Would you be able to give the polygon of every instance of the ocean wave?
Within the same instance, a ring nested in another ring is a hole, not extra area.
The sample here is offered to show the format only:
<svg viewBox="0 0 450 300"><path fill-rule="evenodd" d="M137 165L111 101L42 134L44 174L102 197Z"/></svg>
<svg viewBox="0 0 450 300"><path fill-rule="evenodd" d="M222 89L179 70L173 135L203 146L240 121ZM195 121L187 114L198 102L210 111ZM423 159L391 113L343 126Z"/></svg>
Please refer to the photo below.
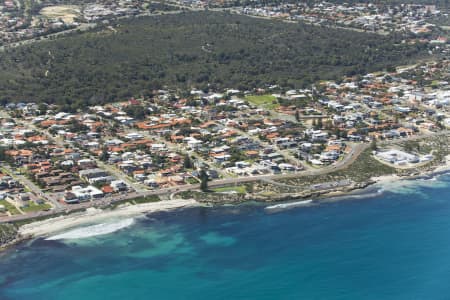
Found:
<svg viewBox="0 0 450 300"><path fill-rule="evenodd" d="M338 201L343 200L357 200L371 198L379 197L381 195L386 191L381 188L373 191L367 191L351 193L342 196L338 196L326 198L319 200L319 203L322 202Z"/></svg>
<svg viewBox="0 0 450 300"><path fill-rule="evenodd" d="M382 189L385 191L391 192L399 194L405 194L413 192L417 190L422 187L444 187L448 186L448 182L440 180L440 177L429 177L431 178L410 179L404 180L400 180L395 182L387 183L382 184Z"/></svg>
<svg viewBox="0 0 450 300"><path fill-rule="evenodd" d="M288 209L296 207L308 205L313 203L313 200L309 199L310 200L304 200L293 202L289 202L278 204L272 205L265 207L265 210L281 210Z"/></svg>
<svg viewBox="0 0 450 300"><path fill-rule="evenodd" d="M385 192L397 194L402 194L406 195L411 193L422 195L422 197L426 198L426 193L423 192L422 188L443 188L448 187L450 183L448 179L448 173L447 172L443 173L440 173L423 175L416 178L407 178L393 181L389 182L381 182L374 185L373 187L379 189L381 194Z"/></svg>
<svg viewBox="0 0 450 300"><path fill-rule="evenodd" d="M46 240L59 240L80 239L87 238L97 236L109 234L130 226L135 223L133 218L129 218L123 220L112 222L98 224L75 229L56 235L46 238Z"/></svg>

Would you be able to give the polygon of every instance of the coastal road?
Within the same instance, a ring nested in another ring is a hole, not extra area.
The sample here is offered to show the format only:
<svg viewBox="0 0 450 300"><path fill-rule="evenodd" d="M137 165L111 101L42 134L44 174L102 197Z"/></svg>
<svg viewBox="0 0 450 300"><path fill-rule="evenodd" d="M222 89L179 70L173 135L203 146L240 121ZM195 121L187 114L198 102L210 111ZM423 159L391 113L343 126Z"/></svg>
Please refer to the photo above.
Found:
<svg viewBox="0 0 450 300"><path fill-rule="evenodd" d="M90 202L85 202L77 204L61 206L49 211L31 213L26 215L19 215L8 217L0 218L0 223L20 221L41 217L46 217L63 213L69 213L77 211L81 209L86 209L92 207L105 207L115 203L134 199L140 197L165 195L178 192L196 190L200 188L200 184L189 184L187 185L148 191L134 192L106 197ZM213 181L209 183L209 187L218 187L233 184L239 184L264 180L275 180L293 178L297 178L303 176L325 174L329 172L338 170L343 168L354 162L357 156L369 146L366 144L359 144L352 148L351 152L341 161L332 167L296 173L276 175L267 175L253 176L238 178L232 178Z"/></svg>
<svg viewBox="0 0 450 300"><path fill-rule="evenodd" d="M332 165L330 165L320 169L306 170L301 172L273 175L263 175L243 177L237 178L233 178L218 180L209 183L209 186L214 187L231 184L245 183L263 180L275 180L296 178L305 176L318 175L326 174L332 172L345 168L349 165L353 163L362 152L370 146L367 144L356 144L352 146L352 147L350 152L340 161Z"/></svg>
<svg viewBox="0 0 450 300"><path fill-rule="evenodd" d="M4 223L27 220L39 217L48 217L62 213L70 213L82 209L86 209L92 207L105 207L112 204L141 197L156 195L156 196L170 194L185 191L191 191L200 189L199 184L187 184L187 185L140 192L136 192L105 197L94 201L58 207L50 211L39 212L23 215L18 215L0 218L0 223ZM351 145L351 151L340 161L332 165L319 169L303 171L298 173L293 173L277 175L264 175L235 178L231 178L213 181L209 183L209 187L217 187L236 184L235 185L263 180L275 180L295 178L305 176L326 174L346 168L356 160L362 152L369 148L370 144L359 143ZM415 140L435 136L448 135L450 131L445 131L395 140L386 141L381 144L385 145L408 140Z"/></svg>

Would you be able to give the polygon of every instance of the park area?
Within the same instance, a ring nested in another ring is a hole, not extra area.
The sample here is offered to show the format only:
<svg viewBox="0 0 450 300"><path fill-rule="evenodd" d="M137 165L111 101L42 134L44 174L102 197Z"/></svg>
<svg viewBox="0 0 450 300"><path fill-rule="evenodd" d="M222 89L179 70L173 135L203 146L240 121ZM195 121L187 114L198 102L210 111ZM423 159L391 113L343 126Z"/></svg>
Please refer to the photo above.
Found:
<svg viewBox="0 0 450 300"><path fill-rule="evenodd" d="M267 109L272 110L278 107L279 105L275 96L271 95L252 95L250 96L246 96L246 100L250 103L259 107Z"/></svg>
<svg viewBox="0 0 450 300"><path fill-rule="evenodd" d="M58 6L50 6L43 8L40 12L41 15L48 19L60 19L64 21L66 23L72 23L76 18L80 16L80 10L78 6L74 5L60 5Z"/></svg>

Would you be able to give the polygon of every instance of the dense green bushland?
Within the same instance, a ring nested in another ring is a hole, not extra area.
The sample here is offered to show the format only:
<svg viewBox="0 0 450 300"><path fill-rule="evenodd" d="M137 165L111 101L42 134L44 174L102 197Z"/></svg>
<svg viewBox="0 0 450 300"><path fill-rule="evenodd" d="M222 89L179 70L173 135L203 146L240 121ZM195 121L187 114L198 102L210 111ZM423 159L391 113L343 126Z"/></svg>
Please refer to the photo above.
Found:
<svg viewBox="0 0 450 300"><path fill-rule="evenodd" d="M336 79L343 75L361 74L414 60L425 53L425 46L401 44L396 38L343 30L337 30L308 25L266 20L224 13L208 12L196 12L123 20L112 29L106 27L93 32L81 33L51 41L40 42L18 48L10 49L0 54L0 101L33 101L70 104L74 109L89 104L103 103L147 94L152 90L166 86L170 88L211 87L244 89L263 86L267 84L279 84L286 87L304 87L320 79Z"/></svg>
<svg viewBox="0 0 450 300"><path fill-rule="evenodd" d="M430 5L436 5L439 7L449 7L450 1L448 0L329 0L326 2L341 4L345 3L348 4L353 4L370 3L380 5L392 5L407 4ZM248 0L235 0L234 2L230 2L230 6L233 5L239 6L243 5L248 6L255 6L272 5L284 3L306 3L310 5L314 5L319 1L315 0L307 0L303 1L293 0L262 0L258 1Z"/></svg>

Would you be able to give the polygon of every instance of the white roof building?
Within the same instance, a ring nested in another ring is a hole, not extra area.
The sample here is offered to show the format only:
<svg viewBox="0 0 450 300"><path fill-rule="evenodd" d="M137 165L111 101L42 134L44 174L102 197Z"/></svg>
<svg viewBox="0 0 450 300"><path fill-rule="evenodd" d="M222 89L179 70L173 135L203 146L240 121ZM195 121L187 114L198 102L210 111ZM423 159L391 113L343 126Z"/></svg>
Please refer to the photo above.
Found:
<svg viewBox="0 0 450 300"><path fill-rule="evenodd" d="M73 187L72 188L72 193L76 196L78 200L82 201L86 201L91 199L98 198L103 196L103 192L97 188L93 186L82 187L80 186L75 186Z"/></svg>

